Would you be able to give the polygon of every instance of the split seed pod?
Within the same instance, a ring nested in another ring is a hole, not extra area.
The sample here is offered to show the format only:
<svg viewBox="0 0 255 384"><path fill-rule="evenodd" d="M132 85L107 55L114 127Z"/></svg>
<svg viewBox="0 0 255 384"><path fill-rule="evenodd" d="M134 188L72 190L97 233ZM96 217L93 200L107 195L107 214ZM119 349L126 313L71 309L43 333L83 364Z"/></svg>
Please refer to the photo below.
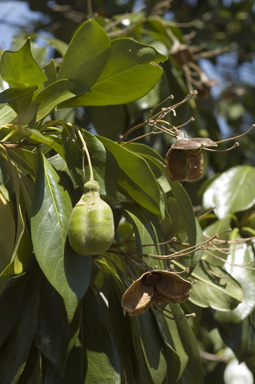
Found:
<svg viewBox="0 0 255 384"><path fill-rule="evenodd" d="M181 303L187 300L191 292L192 284L178 275L172 272L163 270L158 270L144 273L140 278L133 282L123 295L121 303L124 309L128 311L129 315L144 314L151 304L157 304L161 302L168 301L175 303Z"/></svg>
<svg viewBox="0 0 255 384"><path fill-rule="evenodd" d="M204 160L202 150L207 147L217 147L217 143L208 138L189 138L187 139L178 139L171 147L167 153L166 158L166 174L167 178L171 181L188 181L190 182L195 180L201 176L203 169Z"/></svg>
<svg viewBox="0 0 255 384"><path fill-rule="evenodd" d="M74 251L81 255L95 255L106 252L110 247L114 238L114 222L112 210L108 204L100 198L99 189L99 184L95 181L88 181L84 186L84 193L74 208L71 215L69 222L68 236L70 244Z"/></svg>

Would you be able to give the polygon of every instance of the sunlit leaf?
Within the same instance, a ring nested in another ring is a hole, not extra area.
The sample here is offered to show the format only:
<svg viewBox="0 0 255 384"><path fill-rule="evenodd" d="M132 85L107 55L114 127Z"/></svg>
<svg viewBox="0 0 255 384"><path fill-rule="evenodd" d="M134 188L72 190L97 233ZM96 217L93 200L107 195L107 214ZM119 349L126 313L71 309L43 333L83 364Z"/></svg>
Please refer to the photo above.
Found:
<svg viewBox="0 0 255 384"><path fill-rule="evenodd" d="M0 69L1 75L6 82L12 87L21 88L27 87L36 86L40 87L47 79L46 77L33 58L31 53L30 40L27 40L21 49L15 52L9 51L5 51L2 56L1 61Z"/></svg>
<svg viewBox="0 0 255 384"><path fill-rule="evenodd" d="M72 320L80 298L84 295L88 286L90 273L90 258L85 258L74 254L68 245L65 248L67 235L69 218L72 210L71 200L67 192L61 185L61 180L56 172L45 157L41 153L39 161L39 165L35 193L32 210L31 227L33 245L35 254L40 267L47 278L52 285L59 293L63 297L69 321Z"/></svg>
<svg viewBox="0 0 255 384"><path fill-rule="evenodd" d="M64 56L63 62L59 70L57 77L58 80L65 79L74 80L84 85L84 87L89 88L96 82L102 71L109 57L110 51L110 40L107 34L104 30L95 20L91 19L82 24L73 37Z"/></svg>
<svg viewBox="0 0 255 384"><path fill-rule="evenodd" d="M243 293L241 288L237 281L235 280L223 269L210 264L205 261L201 261L199 265L196 267L191 275L197 282L193 285L191 293L190 300L197 305L203 307L211 307L217 310L226 311L233 309L242 301Z"/></svg>
<svg viewBox="0 0 255 384"><path fill-rule="evenodd" d="M220 219L223 218L228 214L246 210L255 204L255 168L250 166L243 166L239 165L232 168L225 172L212 182L204 194L203 201L205 207L210 208L215 208L215 212Z"/></svg>
<svg viewBox="0 0 255 384"><path fill-rule="evenodd" d="M149 92L159 80L162 74L162 68L157 64L166 60L166 56L160 54L152 47L138 43L133 40L125 38L120 38L112 41L109 59L105 65L101 75L91 88L89 93L88 93L69 101L67 106L96 105L113 105L127 103L140 98ZM92 76L93 79L93 71Z"/></svg>
<svg viewBox="0 0 255 384"><path fill-rule="evenodd" d="M141 157L126 149L120 145L115 143L110 140L100 136L97 138L103 143L105 147L115 158L121 171L119 174L119 184L123 190L127 192L130 196L133 199L142 206L153 213L160 214L160 193L159 186L154 175L145 160Z"/></svg>
<svg viewBox="0 0 255 384"><path fill-rule="evenodd" d="M96 136L82 129L82 134L86 143L91 159L95 180L100 184L100 194L109 197L114 197L118 174L118 166L113 156L107 151L102 143L98 140ZM85 167L85 175L86 181L89 180L90 174L87 158L82 149L82 143L77 133L74 137L71 127L65 127L63 131L63 144L67 165L75 181L82 191L85 183L83 169L83 163Z"/></svg>

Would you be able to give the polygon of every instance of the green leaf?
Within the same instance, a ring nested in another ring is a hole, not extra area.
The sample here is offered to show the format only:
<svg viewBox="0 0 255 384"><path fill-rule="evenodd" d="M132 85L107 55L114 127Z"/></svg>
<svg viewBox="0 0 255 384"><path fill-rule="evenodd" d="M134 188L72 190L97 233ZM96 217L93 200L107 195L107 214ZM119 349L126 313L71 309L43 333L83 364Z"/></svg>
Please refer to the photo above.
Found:
<svg viewBox="0 0 255 384"><path fill-rule="evenodd" d="M81 132L85 140L91 159L95 180L100 184L100 195L114 198L116 188L118 173L118 167L115 158L105 148L101 141L94 135L84 130L81 131ZM82 190L85 183L82 166L83 162L82 147L81 141L78 135L74 140L73 132L71 127L65 126L62 134L63 140L62 140L65 153L65 156L68 167L75 181ZM90 174L86 155L84 153L85 176L87 180L89 180Z"/></svg>
<svg viewBox="0 0 255 384"><path fill-rule="evenodd" d="M48 116L48 114L52 112L54 108L64 101L68 100L78 95L88 92L88 89L78 82L72 80L66 79L61 79L49 84L37 95L36 101L40 103L40 106L37 118L37 122Z"/></svg>
<svg viewBox="0 0 255 384"><path fill-rule="evenodd" d="M112 140L118 140L121 132L123 132L126 125L126 113L125 106L121 105L116 105L112 106L92 106L89 108L89 112L92 124L93 124L98 134L103 136Z"/></svg>
<svg viewBox="0 0 255 384"><path fill-rule="evenodd" d="M17 115L10 123L14 126L12 127L18 131L21 131L24 135L24 131L21 130L21 128L31 123L32 126L35 121L39 106L39 103L35 102L32 102L20 111Z"/></svg>
<svg viewBox="0 0 255 384"><path fill-rule="evenodd" d="M14 190L15 198L15 228L15 240L13 250L8 263L5 267L1 272L0 277L7 276L13 273L18 274L23 272L23 268L27 263L31 255L32 248L31 247L30 237L27 231L26 231L23 209L20 193L20 181L21 177L18 171L14 165L10 162L9 162ZM3 230L3 234L5 234L6 226Z"/></svg>
<svg viewBox="0 0 255 384"><path fill-rule="evenodd" d="M17 108L17 104L20 104L21 100L18 99L24 99L25 96L30 96L29 98L27 97L26 100L28 105L30 101L31 101L33 93L39 87L35 86L29 86L31 87L15 88L9 88L0 93L0 103L5 103L9 104L17 111L21 110L23 108ZM16 103L13 102L15 101Z"/></svg>
<svg viewBox="0 0 255 384"><path fill-rule="evenodd" d="M157 323L150 310L148 310L145 314L137 316L131 318L131 323L133 330L134 334L133 336L136 341L134 343L137 355L138 360L138 364L144 360L144 362L153 384L159 384L163 383L166 376L168 362L166 361L165 350L164 352L165 346L160 334ZM179 372L177 367L175 365L172 375L173 383L178 376ZM177 363L178 359L174 362Z"/></svg>
<svg viewBox="0 0 255 384"><path fill-rule="evenodd" d="M243 244L237 244L239 245L231 244L230 252L227 258L227 262L231 264L225 264L225 269L232 277L236 279L241 286L243 291L243 298L241 303L234 309L226 313L216 312L215 315L216 320L224 324L237 324L243 320L253 312L255 308L255 282L254 271L251 269L249 269L249 263L251 267L255 256L251 245ZM240 238L237 231L234 229L230 235L230 240L233 241ZM239 267L246 264L247 268Z"/></svg>
<svg viewBox="0 0 255 384"><path fill-rule="evenodd" d="M79 306L76 312L73 320L71 324L68 324L64 304L62 299L57 292L53 290L51 285L46 280L43 285L42 289L40 305L40 315L35 335L35 343L37 347L49 361L53 363L57 369L60 376L64 375L66 361L70 352L74 346L77 339L80 328L80 324L81 312ZM45 340L49 340L49 342L45 342Z"/></svg>
<svg viewBox="0 0 255 384"><path fill-rule="evenodd" d="M205 228L204 232L206 236L212 237L218 234L222 233L220 237L221 241L222 240L230 241L230 235L229 230L231 227L231 221L232 219L230 215L229 215L224 218L220 220L216 220L211 224ZM223 244L217 244L217 248L210 252L210 254L205 253L203 256L203 259L208 261L215 265L222 267L224 266L224 259L227 257L220 250L222 247L224 252L226 248L226 243L225 245L223 241ZM221 260L217 259L218 256ZM212 256L216 254L216 257Z"/></svg>
<svg viewBox="0 0 255 384"><path fill-rule="evenodd" d="M120 371L121 375L121 382L128 384L129 383L138 383L142 381L141 373L141 369L135 356L135 352L133 343L131 326L129 317L124 315L123 311L120 304L122 295L125 288L122 280L120 281L115 268L108 261L106 262L103 258L97 259L96 264L100 271L97 274L94 280L98 281L100 272L101 276L103 288L101 288L108 301L109 305L108 313L114 342L118 351L121 369Z"/></svg>
<svg viewBox="0 0 255 384"><path fill-rule="evenodd" d="M204 384L204 372L201 360L200 353L199 345L196 336L193 332L191 328L190 324L185 317L180 321L176 321L175 325L176 324L182 344L188 357L188 361L185 369L178 383L181 384ZM183 314L181 310L179 305L170 304L171 309L173 313L179 314Z"/></svg>
<svg viewBox="0 0 255 384"><path fill-rule="evenodd" d="M159 240L151 222L145 215L142 209L136 206L131 204L126 203L122 205L125 207L124 215L127 219L133 226L137 245L139 251L145 254L148 253L154 254L160 252L156 244L163 239ZM147 244L148 246L141 248L141 246Z"/></svg>
<svg viewBox="0 0 255 384"><path fill-rule="evenodd" d="M199 224L194 214L193 207L190 198L185 190L179 182L170 182L171 189L176 200L182 217L183 221L188 237L190 246L198 244L204 241L203 233ZM191 271L194 269L203 254L203 250L198 250L192 254L190 263L189 267ZM171 217L171 211L170 214Z"/></svg>
<svg viewBox="0 0 255 384"><path fill-rule="evenodd" d="M15 245L16 223L14 217L14 208L9 198L9 194L6 188L1 184L0 195L0 247L1 251L0 266L0 275L2 272L10 262L11 260Z"/></svg>
<svg viewBox="0 0 255 384"><path fill-rule="evenodd" d="M6 124L10 123L15 117L16 115L15 111L9 106L7 105L0 105L0 125L3 126Z"/></svg>
<svg viewBox="0 0 255 384"><path fill-rule="evenodd" d="M85 258L73 253L68 243L66 245L69 218L72 210L71 200L66 190L62 187L60 178L43 154L39 155L39 165L33 204L32 208L31 229L34 251L39 265L48 280L52 285L64 299L66 309L69 322L71 322L77 307L79 299L84 295L88 286L90 275L90 258Z"/></svg>
<svg viewBox="0 0 255 384"><path fill-rule="evenodd" d="M36 155L33 151L23 148L15 148L15 150L11 151L10 149L9 154L10 158L14 160L18 165L19 163L19 168L21 165L34 180L35 172L35 167ZM25 174L22 176L25 177Z"/></svg>
<svg viewBox="0 0 255 384"><path fill-rule="evenodd" d="M225 269L212 265L205 261L201 261L194 270L191 275L197 282L193 286L189 300L195 304L203 308L210 307L220 311L228 311L235 308L242 300L243 294L241 287L236 280L226 273Z"/></svg>
<svg viewBox="0 0 255 384"><path fill-rule="evenodd" d="M115 158L121 171L119 173L119 178L118 182L122 190L126 191L129 196L140 205L153 213L160 214L160 190L156 179L146 161L141 157L126 149L120 145L110 140L100 136L98 139L103 143L105 147Z"/></svg>
<svg viewBox="0 0 255 384"><path fill-rule="evenodd" d="M154 317L156 317L162 337L169 350L171 351L172 357L169 361L168 366L169 376L173 379L172 373L174 372L174 376L177 378L181 377L187 365L189 358L184 349L177 325L177 321L175 321L163 315L158 314ZM172 313L173 311L169 303L164 308ZM176 311L173 312L176 313Z"/></svg>
<svg viewBox="0 0 255 384"><path fill-rule="evenodd" d="M68 106L70 107L86 105L92 106L124 104L141 98L151 90L159 80L162 74L162 69L157 63L165 61L167 57L158 53L153 47L138 43L133 40L125 38L120 38L112 41L110 56L103 70L101 75L92 87L88 93L69 101Z"/></svg>
<svg viewBox="0 0 255 384"><path fill-rule="evenodd" d="M31 53L30 40L27 40L21 49L15 52L9 51L5 51L2 56L1 60L0 69L1 75L6 82L13 88L20 88L36 86L40 88L43 83L48 80L47 78L37 64L33 58Z"/></svg>
<svg viewBox="0 0 255 384"><path fill-rule="evenodd" d="M63 62L59 70L57 77L58 80L65 79L74 80L84 85L84 87L89 88L95 83L103 70L109 57L110 51L110 40L107 34L101 26L94 20L88 20L79 27L71 41L63 59Z"/></svg>
<svg viewBox="0 0 255 384"><path fill-rule="evenodd" d="M143 157L148 163L164 192L165 193L169 192L170 190L170 186L168 180L166 179L165 172L165 160L158 154L159 153L147 145L142 144L138 143L130 143L125 146L126 148L139 155Z"/></svg>
<svg viewBox="0 0 255 384"><path fill-rule="evenodd" d="M46 81L45 83L45 87L54 82L57 80L57 72L55 63L53 59L43 68L46 75L48 79L47 83Z"/></svg>
<svg viewBox="0 0 255 384"><path fill-rule="evenodd" d="M215 212L220 219L225 217L228 214L246 210L255 204L255 168L250 166L235 166L222 174L210 184L209 188L205 192L203 198L203 203L206 208L215 207Z"/></svg>
<svg viewBox="0 0 255 384"><path fill-rule="evenodd" d="M24 307L23 303L24 299L24 296L28 282L27 275L24 274L14 279L10 279L8 284L5 290L0 296L0 310L1 316L0 325L0 349L5 341L12 331L17 323L20 317L22 311Z"/></svg>
<svg viewBox="0 0 255 384"><path fill-rule="evenodd" d="M17 324L7 339L4 348L1 349L0 354L0 380L1 384L17 384L20 377L24 369L32 342L37 324L40 298L40 291L42 279L41 275L37 270L30 278L27 286L24 298L22 310Z"/></svg>
<svg viewBox="0 0 255 384"><path fill-rule="evenodd" d="M83 314L84 344L86 352L87 367L86 372L86 377L85 381L89 383L114 383L119 384L121 383L120 374L120 365L118 352L114 343L112 335L108 329L99 306L98 300L102 300L99 295L95 295L91 288L86 293L84 300Z"/></svg>
<svg viewBox="0 0 255 384"><path fill-rule="evenodd" d="M84 353L83 348L79 341L77 341L76 345L71 351L68 357L66 364L65 371L63 375L58 375L57 371L54 365L47 360L45 362L43 359L44 371L44 379L43 384L68 384L72 383L79 384L84 384Z"/></svg>

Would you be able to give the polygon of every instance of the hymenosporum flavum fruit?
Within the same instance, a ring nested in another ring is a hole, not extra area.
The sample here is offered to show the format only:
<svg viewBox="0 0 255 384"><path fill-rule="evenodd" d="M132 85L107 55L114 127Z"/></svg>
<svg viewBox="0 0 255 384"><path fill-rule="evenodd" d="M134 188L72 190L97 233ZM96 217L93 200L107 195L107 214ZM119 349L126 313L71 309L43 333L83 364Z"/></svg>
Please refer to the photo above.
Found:
<svg viewBox="0 0 255 384"><path fill-rule="evenodd" d="M185 138L183 139L178 139L171 147L168 152L166 156L166 175L169 180L174 181L188 181L190 182L195 180L201 176L203 169L204 160L202 150L208 147L217 147L217 143L208 138Z"/></svg>
<svg viewBox="0 0 255 384"><path fill-rule="evenodd" d="M84 189L84 193L81 198L73 209L69 222L68 239L74 251L81 255L95 255L106 252L110 247L114 238L114 223L112 210L106 202L100 198L98 182L94 181L85 182Z"/></svg>

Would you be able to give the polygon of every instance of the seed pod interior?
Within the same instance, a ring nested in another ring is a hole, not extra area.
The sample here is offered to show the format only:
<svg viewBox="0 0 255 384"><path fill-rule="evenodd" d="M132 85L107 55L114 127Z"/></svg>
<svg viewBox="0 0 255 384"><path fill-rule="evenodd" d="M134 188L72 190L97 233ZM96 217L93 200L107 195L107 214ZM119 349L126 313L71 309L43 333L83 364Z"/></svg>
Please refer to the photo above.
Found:
<svg viewBox="0 0 255 384"><path fill-rule="evenodd" d="M138 280L134 281L128 289L124 293L122 298L121 303L124 309L128 311L130 315L133 315L145 313L149 306L153 295L153 289L154 289L153 285L144 285L142 281L143 274Z"/></svg>

